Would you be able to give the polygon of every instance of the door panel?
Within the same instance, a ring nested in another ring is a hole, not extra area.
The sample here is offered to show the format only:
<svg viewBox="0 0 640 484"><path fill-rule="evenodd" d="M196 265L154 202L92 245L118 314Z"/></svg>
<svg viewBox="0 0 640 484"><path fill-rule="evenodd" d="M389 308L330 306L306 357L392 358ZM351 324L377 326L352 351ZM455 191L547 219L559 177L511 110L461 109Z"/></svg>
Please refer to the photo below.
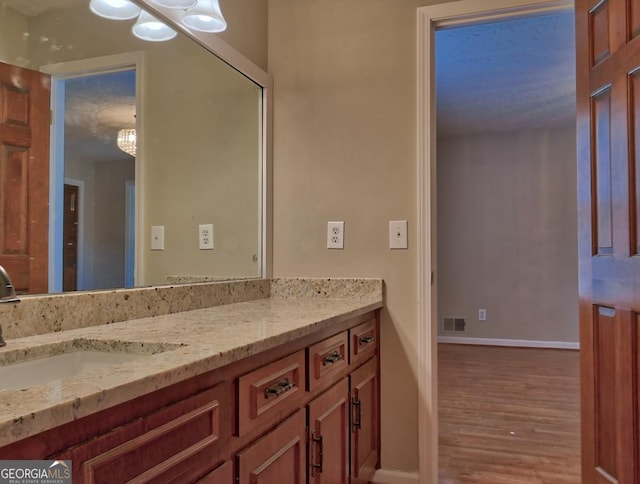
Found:
<svg viewBox="0 0 640 484"><path fill-rule="evenodd" d="M378 465L379 447L379 413L378 409L379 395L379 388L377 368L377 358L374 357L351 374L351 403L352 407L351 422L351 472L352 484L369 482Z"/></svg>
<svg viewBox="0 0 640 484"><path fill-rule="evenodd" d="M595 137L594 175L593 180L595 198L594 203L596 211L595 218L597 223L593 232L593 243L596 254L605 255L613 253L613 243L611 177L611 153L610 130L611 90L607 87L592 98L592 120Z"/></svg>
<svg viewBox="0 0 640 484"><path fill-rule="evenodd" d="M49 76L34 71L0 63L0 262L10 274L14 286L19 293L40 293L48 291L48 201L50 97L49 86Z"/></svg>
<svg viewBox="0 0 640 484"><path fill-rule="evenodd" d="M346 378L309 403L309 456L308 460L309 474L308 483L313 484L348 484L349 480L349 391L348 382Z"/></svg>
<svg viewBox="0 0 640 484"><path fill-rule="evenodd" d="M610 0L576 0L578 186L580 330L581 346L582 480L584 484L606 482L630 484L639 482L638 459L639 425L639 352L638 317L640 310L640 222L640 168L638 164L640 145L640 41L637 37L640 24L638 1Z"/></svg>

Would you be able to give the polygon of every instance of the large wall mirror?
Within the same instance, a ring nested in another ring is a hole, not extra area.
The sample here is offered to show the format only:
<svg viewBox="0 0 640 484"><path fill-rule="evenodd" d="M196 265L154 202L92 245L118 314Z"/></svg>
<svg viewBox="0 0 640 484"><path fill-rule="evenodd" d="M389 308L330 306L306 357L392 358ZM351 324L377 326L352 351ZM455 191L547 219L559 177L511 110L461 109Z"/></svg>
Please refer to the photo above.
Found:
<svg viewBox="0 0 640 484"><path fill-rule="evenodd" d="M144 42L131 34L132 21L112 21L95 15L89 10L89 0L0 0L0 107L0 148L2 152L0 172L0 263L8 269L20 293L73 291L258 277L265 275L265 132L265 85L225 61L183 32L167 42ZM47 215L37 214L37 197L46 198ZM33 167L34 160L46 156L46 169ZM44 112L36 111L30 103L40 103Z"/></svg>

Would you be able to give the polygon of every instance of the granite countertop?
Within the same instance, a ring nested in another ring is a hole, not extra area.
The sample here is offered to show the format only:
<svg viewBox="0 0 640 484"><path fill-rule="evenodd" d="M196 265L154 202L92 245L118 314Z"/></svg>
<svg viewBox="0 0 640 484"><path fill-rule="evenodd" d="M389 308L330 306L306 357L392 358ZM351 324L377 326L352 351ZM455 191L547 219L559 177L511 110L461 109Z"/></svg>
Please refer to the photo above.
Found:
<svg viewBox="0 0 640 484"><path fill-rule="evenodd" d="M212 307L26 337L11 340L7 347L0 349L0 364L14 360L48 355L65 345L90 349L108 349L112 351L141 353L140 358L24 390L0 390L0 446L16 441L140 396L161 388L280 345L381 307L383 302L381 292L357 297L272 297Z"/></svg>

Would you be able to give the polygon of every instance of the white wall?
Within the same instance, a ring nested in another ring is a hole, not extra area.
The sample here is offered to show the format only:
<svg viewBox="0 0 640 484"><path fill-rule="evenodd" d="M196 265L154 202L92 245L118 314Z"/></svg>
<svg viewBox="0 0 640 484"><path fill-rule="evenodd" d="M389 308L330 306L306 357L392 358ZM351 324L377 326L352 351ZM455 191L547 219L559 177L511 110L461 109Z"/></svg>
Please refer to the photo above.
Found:
<svg viewBox="0 0 640 484"><path fill-rule="evenodd" d="M564 129L483 134L439 138L437 161L438 225L438 285L439 334L445 336L522 340L568 342L578 342L577 242L575 126ZM467 325L464 333L443 332L442 322L444 317L466 318ZM487 309L487 321L478 321L478 308Z"/></svg>

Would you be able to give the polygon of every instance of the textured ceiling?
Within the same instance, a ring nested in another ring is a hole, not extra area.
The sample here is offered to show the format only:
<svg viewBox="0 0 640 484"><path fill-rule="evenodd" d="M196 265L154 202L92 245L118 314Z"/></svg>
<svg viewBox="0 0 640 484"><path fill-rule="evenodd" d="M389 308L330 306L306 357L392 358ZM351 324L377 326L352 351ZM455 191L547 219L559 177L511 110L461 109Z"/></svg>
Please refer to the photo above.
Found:
<svg viewBox="0 0 640 484"><path fill-rule="evenodd" d="M570 125L575 119L575 48L573 11L563 13L436 31L436 62L437 122L438 135L447 135L551 128Z"/></svg>
<svg viewBox="0 0 640 484"><path fill-rule="evenodd" d="M65 80L65 150L72 150L76 153L90 158L94 161L110 161L131 158L118 149L115 140L120 128L132 128L136 126L135 71L129 70Z"/></svg>

